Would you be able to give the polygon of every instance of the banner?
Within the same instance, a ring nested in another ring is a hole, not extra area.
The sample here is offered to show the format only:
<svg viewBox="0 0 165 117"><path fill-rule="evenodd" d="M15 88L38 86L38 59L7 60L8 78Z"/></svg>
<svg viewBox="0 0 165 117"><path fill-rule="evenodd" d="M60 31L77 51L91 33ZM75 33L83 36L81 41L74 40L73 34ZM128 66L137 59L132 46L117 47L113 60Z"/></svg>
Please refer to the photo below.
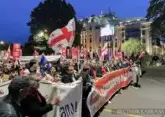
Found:
<svg viewBox="0 0 165 117"><path fill-rule="evenodd" d="M132 81L133 75L129 68L125 68L117 71L112 72L106 75L102 78L95 82L95 84L92 89L88 96L87 101L88 108L90 112L91 116L92 117L94 116L105 103L120 89L125 87Z"/></svg>
<svg viewBox="0 0 165 117"><path fill-rule="evenodd" d="M82 80L79 80L70 84L66 84L60 83L53 84L49 81L45 80L41 80L39 90L44 97L48 97L48 101L49 103L55 98L59 97L60 101L60 105L58 106L54 106L54 109L43 117L81 117L82 99ZM0 100L2 100L8 93L8 87L11 81L6 81L8 82L0 83Z"/></svg>
<svg viewBox="0 0 165 117"><path fill-rule="evenodd" d="M53 90L50 98L49 99L50 102L53 98L59 97L60 101L60 105L59 106L55 106L53 111L49 112L46 117L81 117L82 100L82 80L79 80L70 84L56 84L52 85L54 88L54 90Z"/></svg>
<svg viewBox="0 0 165 117"><path fill-rule="evenodd" d="M73 60L77 60L78 58L78 52L77 48L74 48L73 46L72 51L72 58Z"/></svg>
<svg viewBox="0 0 165 117"><path fill-rule="evenodd" d="M8 87L11 81L7 81L7 82L0 83L0 100L2 100L8 93Z"/></svg>
<svg viewBox="0 0 165 117"><path fill-rule="evenodd" d="M51 56L45 56L48 62L58 61L61 57L61 55L55 55ZM20 56L20 61L25 61L29 62L30 60L34 59L34 56ZM35 57L39 62L41 60L41 56L37 56Z"/></svg>
<svg viewBox="0 0 165 117"><path fill-rule="evenodd" d="M21 55L21 45L17 43L14 43L13 45L13 49L12 54L14 59L19 60L19 59Z"/></svg>

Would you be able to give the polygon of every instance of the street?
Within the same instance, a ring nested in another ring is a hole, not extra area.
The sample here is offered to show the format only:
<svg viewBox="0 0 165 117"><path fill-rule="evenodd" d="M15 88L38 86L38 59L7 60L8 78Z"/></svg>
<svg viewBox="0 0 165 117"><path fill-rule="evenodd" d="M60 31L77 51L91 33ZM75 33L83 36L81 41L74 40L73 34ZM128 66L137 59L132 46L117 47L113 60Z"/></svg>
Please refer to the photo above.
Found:
<svg viewBox="0 0 165 117"><path fill-rule="evenodd" d="M150 114L153 109L158 109L156 110L162 111L159 109L165 109L165 78L146 77L144 77L140 79L140 83L142 87L140 89L136 89L130 86L128 89L122 91L122 94L120 95L115 96L107 106L105 106L104 110L100 113L99 117L165 117L165 114L164 116L160 115L156 115ZM137 111L134 109L151 109L146 112L148 114L143 115L142 113L140 114L134 114L133 111ZM121 112L124 111L128 111L124 113ZM117 114L116 115L116 111L119 113ZM114 110L115 109L120 109L118 110ZM115 111L115 113L113 112ZM130 112L132 113L129 113Z"/></svg>

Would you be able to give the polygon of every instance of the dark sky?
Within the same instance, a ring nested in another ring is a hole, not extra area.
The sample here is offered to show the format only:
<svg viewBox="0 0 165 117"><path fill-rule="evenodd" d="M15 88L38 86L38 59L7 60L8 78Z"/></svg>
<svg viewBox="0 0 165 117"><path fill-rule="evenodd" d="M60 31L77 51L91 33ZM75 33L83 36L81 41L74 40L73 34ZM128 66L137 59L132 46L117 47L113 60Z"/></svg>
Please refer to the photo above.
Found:
<svg viewBox="0 0 165 117"><path fill-rule="evenodd" d="M29 34L29 27L26 26L26 24L30 19L30 13L33 8L36 7L41 0L1 0L0 7L0 15L1 13L0 20L0 40L4 40L14 42L18 42L23 43L27 41ZM142 17L146 15L146 10L149 4L149 0L67 0L75 7L77 14L78 17L85 17L89 16L93 14L99 14L102 12L100 11L107 12L109 7L112 11L116 12L116 15L122 18L138 17Z"/></svg>

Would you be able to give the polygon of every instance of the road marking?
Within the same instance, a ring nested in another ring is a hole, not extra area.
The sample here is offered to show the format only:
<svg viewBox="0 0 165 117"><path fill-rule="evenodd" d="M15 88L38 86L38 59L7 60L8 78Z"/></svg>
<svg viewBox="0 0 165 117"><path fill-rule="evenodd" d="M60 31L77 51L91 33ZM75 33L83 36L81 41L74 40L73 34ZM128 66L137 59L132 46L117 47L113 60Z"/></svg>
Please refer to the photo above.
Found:
<svg viewBox="0 0 165 117"><path fill-rule="evenodd" d="M123 114L123 113L120 115L125 115L129 117L143 117L143 116L132 114ZM110 109L104 109L104 111L111 113L113 111ZM120 113L119 112L119 114L120 114Z"/></svg>

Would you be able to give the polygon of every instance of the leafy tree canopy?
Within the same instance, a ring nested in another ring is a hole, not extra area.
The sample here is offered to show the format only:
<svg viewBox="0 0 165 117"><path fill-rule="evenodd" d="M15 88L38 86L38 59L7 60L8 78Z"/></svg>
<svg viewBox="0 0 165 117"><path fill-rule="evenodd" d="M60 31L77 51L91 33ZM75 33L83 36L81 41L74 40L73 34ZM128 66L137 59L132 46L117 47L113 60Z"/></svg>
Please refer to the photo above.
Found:
<svg viewBox="0 0 165 117"><path fill-rule="evenodd" d="M150 0L150 5L148 9L147 10L147 16L146 14L147 19L153 21L151 25L151 27L152 31L151 31L154 37L155 38L159 38L160 36L161 35L165 37L165 0Z"/></svg>
<svg viewBox="0 0 165 117"><path fill-rule="evenodd" d="M130 38L130 39L126 41L123 43L122 44L122 50L126 55L130 56L134 55L132 56L137 56L139 53L140 52L143 50L144 50L144 45L142 45L140 41L138 39Z"/></svg>
<svg viewBox="0 0 165 117"><path fill-rule="evenodd" d="M71 4L66 2L65 0L45 0L44 2L40 2L38 6L32 10L30 17L31 17L30 23L29 21L27 25L31 28L30 29L31 34L29 38L28 43L25 44L25 50L29 45L27 52L30 48L30 50L34 50L34 46L37 50L37 47L41 52L43 47L44 48L46 49L44 50L46 53L50 53L51 52L47 45L47 41L45 41L45 38L49 36L55 29L61 28L67 25L69 21L73 18L75 18L76 20L76 35L74 43L74 45L79 45L80 43L80 38L81 26L77 21L76 16L76 12L75 11ZM37 36L40 32L44 32L44 36L41 37ZM29 52L28 54L30 54Z"/></svg>

